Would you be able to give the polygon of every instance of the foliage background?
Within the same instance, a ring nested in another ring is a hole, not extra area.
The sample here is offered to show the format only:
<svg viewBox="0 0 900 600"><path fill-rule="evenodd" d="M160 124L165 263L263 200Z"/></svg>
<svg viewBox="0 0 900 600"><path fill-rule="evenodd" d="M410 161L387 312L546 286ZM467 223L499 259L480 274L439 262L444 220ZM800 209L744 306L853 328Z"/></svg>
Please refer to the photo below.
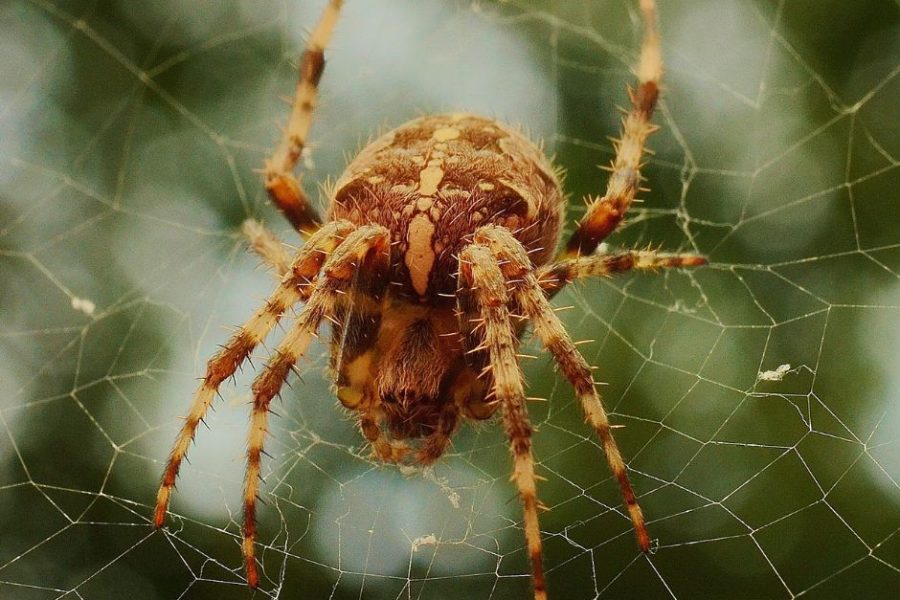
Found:
<svg viewBox="0 0 900 600"><path fill-rule="evenodd" d="M532 404L547 513L542 518L551 592L554 598L686 598L887 597L900 586L900 372L897 368L900 249L898 197L898 7L894 1L660 1L667 86L647 173L652 189L612 245L699 251L711 257L709 268L588 283L558 298L574 336L596 341L581 348L598 368L607 405L623 428L617 432L659 549L650 557L640 556L596 443L545 356L524 365L533 394L551 400ZM0 5L0 572L3 598L246 598L238 546L240 486L249 370L228 387L184 470L167 532L153 532L148 519L164 457L207 357L265 296L273 281L245 248L238 226L248 215L265 220L298 244L266 202L257 172L287 110L278 97L292 92L294 61L323 2L260 0L138 3L108 0L4 0ZM601 189L605 164L641 33L634 2L621 0L377 1L350 1L329 56L305 179L308 190L339 174L347 155L373 133L425 111L469 109L525 124L566 169L576 219L583 196ZM333 405L318 359L277 409L262 512L264 587L256 596L360 598L527 598L528 570L504 441L496 427L464 428L450 457L425 474L407 474L371 463L353 426Z"/></svg>

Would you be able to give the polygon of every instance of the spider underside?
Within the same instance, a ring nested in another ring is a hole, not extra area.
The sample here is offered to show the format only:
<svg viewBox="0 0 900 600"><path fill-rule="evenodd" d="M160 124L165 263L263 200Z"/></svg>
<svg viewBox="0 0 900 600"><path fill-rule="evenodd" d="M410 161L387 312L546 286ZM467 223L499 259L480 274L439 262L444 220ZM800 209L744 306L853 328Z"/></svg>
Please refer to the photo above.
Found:
<svg viewBox="0 0 900 600"><path fill-rule="evenodd" d="M523 507L525 533L536 599L546 599L531 428L516 352L526 321L574 388L589 424L598 434L611 469L618 482L641 549L648 552L651 541L587 362L582 357L550 305L550 298L572 280L630 270L701 265L705 259L693 254L664 254L648 250L599 254L597 245L619 226L638 189L645 138L655 130L649 120L656 105L662 68L653 0L640 1L646 24L638 76L604 196L592 200L559 258L554 258L564 219L565 198L556 172L541 150L518 132L494 120L463 113L418 118L378 138L359 153L331 191L326 219L322 222L293 173L307 137L324 62L324 52L343 2L330 0L304 51L294 105L285 135L265 166L266 188L273 203L307 240L292 259L266 229L251 221L245 227L254 249L283 275L275 291L208 364L207 371L172 450L158 494L154 522L162 527L181 462L221 383L245 361L292 305L305 304L254 384L244 497L243 549L249 586L260 585L255 553L257 493L270 404L326 319L332 323L330 368L341 405L357 414L360 431L381 461L429 464L441 457L462 420L485 420L498 412L513 453L513 476Z"/></svg>

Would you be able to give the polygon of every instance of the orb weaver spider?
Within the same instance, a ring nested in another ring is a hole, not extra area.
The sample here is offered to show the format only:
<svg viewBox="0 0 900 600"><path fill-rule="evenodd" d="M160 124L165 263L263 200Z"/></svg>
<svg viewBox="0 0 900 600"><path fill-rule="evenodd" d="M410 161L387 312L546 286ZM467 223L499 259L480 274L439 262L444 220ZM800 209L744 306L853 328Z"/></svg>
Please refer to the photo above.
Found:
<svg viewBox="0 0 900 600"><path fill-rule="evenodd" d="M617 480L641 550L650 551L650 537L589 367L552 309L550 299L572 280L637 270L705 265L703 256L646 251L602 252L598 245L620 225L639 188L641 161L646 138L657 128L649 122L658 100L662 63L654 0L640 0L645 29L637 73L639 80L617 141L606 194L589 202L586 212L557 259L554 253L561 236L565 201L558 174L538 147L515 130L491 119L464 113L425 116L409 122L371 142L352 160L331 191L325 220L320 218L293 172L304 149L325 61L324 54L343 2L330 0L310 37L299 67L299 80L287 129L265 168L265 186L271 201L307 240L292 259L266 229L253 221L244 224L253 248L283 275L277 288L212 359L168 459L156 500L154 525L162 528L179 468L220 384L234 373L292 306L305 303L293 324L252 385L253 403L247 446L242 549L249 586L258 587L259 575L254 549L261 462L271 403L327 318L332 324L331 367L338 399L345 408L358 414L358 426L377 458L385 462L429 465L441 457L462 421L488 419L498 411L513 455L513 476L523 508L525 534L536 600L546 598L532 434L517 353L526 321L573 386L588 421L600 439L610 467Z"/></svg>

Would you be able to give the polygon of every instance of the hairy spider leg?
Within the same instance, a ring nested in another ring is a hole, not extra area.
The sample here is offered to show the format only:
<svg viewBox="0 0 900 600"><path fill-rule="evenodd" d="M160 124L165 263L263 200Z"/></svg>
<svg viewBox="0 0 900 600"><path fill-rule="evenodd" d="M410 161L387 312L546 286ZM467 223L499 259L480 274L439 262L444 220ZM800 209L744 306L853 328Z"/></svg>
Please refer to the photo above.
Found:
<svg viewBox="0 0 900 600"><path fill-rule="evenodd" d="M637 501L626 470L626 466L613 436L610 424L592 376L591 368L578 350L554 311L534 274L525 249L506 228L490 226L479 229L475 236L475 242L488 246L500 262L506 279L512 287L514 300L531 322L538 337L556 361L561 371L574 387L586 417L600 439L610 468L617 480L640 547L646 553L650 549L650 538L646 529L644 517Z"/></svg>
<svg viewBox="0 0 900 600"><path fill-rule="evenodd" d="M241 229L249 244L250 249L260 257L266 266L272 268L277 276L281 277L289 270L292 259L285 245L277 235L256 219L248 218L243 223Z"/></svg>
<svg viewBox="0 0 900 600"><path fill-rule="evenodd" d="M358 423L361 434L371 445L375 455L384 462L401 462L408 454L409 446L385 436L381 426L383 419L378 407L379 403L378 393L374 388L371 373L372 363L384 312L387 287L390 281L389 262L378 262L356 272L354 282L349 291L338 298L336 305L330 355L331 359L330 368L334 382L335 394L344 408L359 412Z"/></svg>
<svg viewBox="0 0 900 600"><path fill-rule="evenodd" d="M309 298L292 327L274 352L263 370L253 383L253 403L247 445L247 467L244 488L244 516L242 550L245 560L248 585L254 588L259 586L259 576L255 558L256 518L256 503L259 491L261 462L268 425L269 406L272 399L278 394L297 361L304 355L309 345L316 336L322 320L333 316L340 297L352 287L355 273L369 269L386 270L389 261L390 231L378 225L368 225L351 232L326 261L318 278L310 284Z"/></svg>
<svg viewBox="0 0 900 600"><path fill-rule="evenodd" d="M493 397L499 406L504 429L509 440L514 462L513 476L523 507L525 536L532 569L535 600L546 600L547 596L543 566L541 537L538 518L538 504L531 437L533 432L528 416L521 373L516 355L518 339L511 320L507 282L503 275L498 261L488 247L475 244L466 247L460 255L460 276L473 291L480 318L480 326L483 330L483 346L477 349L486 349L489 356L489 367L493 377Z"/></svg>
<svg viewBox="0 0 900 600"><path fill-rule="evenodd" d="M264 168L265 186L269 197L294 227L303 234L313 233L321 224L321 219L298 179L293 173L305 147L316 103L319 83L325 66L324 51L330 39L342 6L343 0L330 0L310 35L299 65L299 77L292 106L292 111L280 141Z"/></svg>
<svg viewBox="0 0 900 600"><path fill-rule="evenodd" d="M451 443L451 438L459 422L459 405L453 401L448 401L443 408L434 431L424 438L417 450L415 462L424 466L431 465L442 456Z"/></svg>
<svg viewBox="0 0 900 600"><path fill-rule="evenodd" d="M637 75L640 82L636 91L628 89L632 107L623 119L621 138L615 141L615 155L610 168L610 174L605 195L598 199L591 200L583 217L566 245L565 255L569 257L592 254L600 243L619 226L630 206L639 188L641 179L640 171L642 157L647 137L659 128L649 122L657 104L663 67L656 18L656 8L654 0L641 0L641 9L644 16L645 29Z"/></svg>
<svg viewBox="0 0 900 600"><path fill-rule="evenodd" d="M328 255L332 253L342 239L352 231L355 226L345 221L336 221L325 226L307 240L276 289L267 300L232 336L222 349L208 362L205 376L195 395L189 412L171 450L158 492L154 516L154 525L159 528L163 526L171 495L183 459L222 382L233 374L278 322L288 307L308 298L311 291L310 282L318 273Z"/></svg>
<svg viewBox="0 0 900 600"><path fill-rule="evenodd" d="M562 259L550 264L539 267L536 272L537 282L549 299L573 281L590 277L606 277L634 269L652 271L663 268L679 268L701 266L707 264L706 258L700 255L687 253L664 253L651 250L630 250L606 254L598 254Z"/></svg>
<svg viewBox="0 0 900 600"><path fill-rule="evenodd" d="M408 456L410 449L408 444L391 439L384 432L382 426L384 419L377 409L377 403L374 399L358 407L360 414L358 422L361 434L371 444L374 455L381 461L387 463L400 463Z"/></svg>

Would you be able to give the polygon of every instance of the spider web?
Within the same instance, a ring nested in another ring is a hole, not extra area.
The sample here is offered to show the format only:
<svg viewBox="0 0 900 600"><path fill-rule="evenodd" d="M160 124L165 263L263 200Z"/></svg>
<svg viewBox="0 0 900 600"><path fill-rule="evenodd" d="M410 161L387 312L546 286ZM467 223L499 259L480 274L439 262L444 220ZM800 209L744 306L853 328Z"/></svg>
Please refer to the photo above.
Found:
<svg viewBox="0 0 900 600"><path fill-rule="evenodd" d="M641 556L599 448L571 394L539 347L524 365L531 395L550 399L530 404L545 512L541 518L551 598L693 598L886 597L900 587L900 371L897 366L900 313L900 235L898 231L898 7L893 1L757 2L660 2L667 86L646 174L652 190L609 244L703 252L710 267L589 282L558 297L565 321L597 371L657 549ZM239 550L240 496L250 368L229 384L185 465L166 532L154 532L149 519L163 460L207 358L264 298L274 282L241 240L239 225L248 216L264 219L294 244L298 241L267 205L257 172L287 109L277 98L292 91L294 61L323 2L252 1L135 3L92 0L10 0L0 5L0 521L0 594L5 598L247 598ZM261 511L263 585L256 597L403 598L526 598L530 574L506 445L497 426L463 427L449 456L425 472L380 466L369 459L353 423L336 408L322 373L324 346L275 408ZM605 164L641 34L635 1L396 2L349 1L332 49L306 163L308 189L338 175L346 157L372 133L427 111L467 108L525 125L567 169L573 219L582 212L581 196L601 190Z"/></svg>

